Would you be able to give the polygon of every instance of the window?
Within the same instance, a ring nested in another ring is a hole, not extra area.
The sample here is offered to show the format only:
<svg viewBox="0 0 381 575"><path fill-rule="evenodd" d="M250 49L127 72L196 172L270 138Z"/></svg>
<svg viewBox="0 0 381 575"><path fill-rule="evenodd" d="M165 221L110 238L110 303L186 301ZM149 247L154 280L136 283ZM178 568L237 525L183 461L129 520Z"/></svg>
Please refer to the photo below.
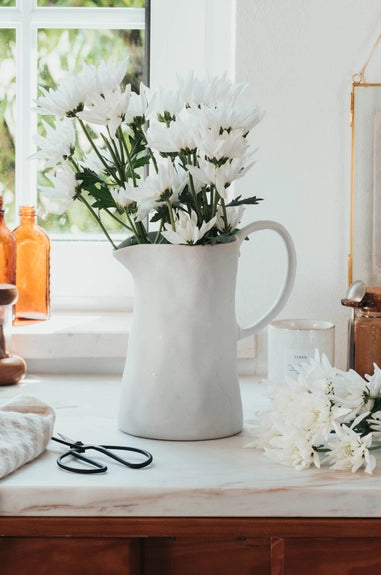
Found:
<svg viewBox="0 0 381 575"><path fill-rule="evenodd" d="M65 300L75 298L75 292L70 285L84 268L94 284L102 275L102 254L111 260L110 249L102 245L103 237L80 205L74 202L63 216L52 215L45 209L37 192L37 181L43 181L43 175L37 162L29 158L35 150L34 137L39 128L37 116L32 110L38 94L38 84L48 88L54 86L66 71L76 72L86 63L98 64L102 60L111 57L120 61L128 58L126 80L135 86L148 78L147 17L149 3L144 0L0 0L0 194L4 199L8 224L11 228L17 225L18 217L17 213L19 205L38 205L39 224L49 233L52 240L52 300ZM93 262L83 266L83 257ZM70 282L65 280L70 271ZM82 283L84 278L80 276L77 281ZM95 288L95 297L101 293ZM99 265L94 266L93 256ZM95 251L93 241L98 243Z"/></svg>

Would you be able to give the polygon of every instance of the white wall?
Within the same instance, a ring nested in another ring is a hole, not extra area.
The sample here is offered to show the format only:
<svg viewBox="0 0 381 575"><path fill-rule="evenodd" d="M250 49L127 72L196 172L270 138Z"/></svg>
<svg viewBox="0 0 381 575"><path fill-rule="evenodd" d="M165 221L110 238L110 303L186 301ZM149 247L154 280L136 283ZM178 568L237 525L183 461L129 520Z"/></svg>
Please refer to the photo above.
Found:
<svg viewBox="0 0 381 575"><path fill-rule="evenodd" d="M168 10L167 29L158 32L153 25L153 83L157 82L155 58L166 62L165 81L189 69L219 73L225 69L239 80L249 82L245 100L258 103L266 112L266 116L256 132L253 142L258 148L257 163L246 177L237 183L237 192L255 194L265 199L261 205L248 208L245 220L274 219L285 225L294 239L298 258L298 267L294 291L281 317L307 317L333 320L336 325L336 364L341 368L346 366L346 333L347 311L339 304L347 288L347 258L349 250L350 172L351 131L349 125L349 101L353 74L360 70L380 32L381 18L381 0L223 0L153 0L153 23L158 10ZM284 256L280 242L264 232L245 246L240 268L238 294L238 313L240 319L252 319L267 306L275 295L281 278ZM259 336L258 366L260 373L266 370L266 332Z"/></svg>
<svg viewBox="0 0 381 575"><path fill-rule="evenodd" d="M381 7L379 0L260 0L237 0L236 79L249 81L248 98L257 101L266 111L266 116L257 133L256 141L259 147L257 164L240 186L240 191L259 193L265 200L255 213L258 219L276 219L287 227L295 242L298 259L298 269L293 293L281 316L306 317L330 319L336 323L336 364L345 368L346 354L346 329L347 313L340 303L347 286L347 259L349 248L351 133L349 125L349 109L352 75L361 69L380 31ZM262 335L259 343L260 367L265 368L265 339ZM273 277L268 269L273 263L263 258L262 265L266 275ZM377 80L381 81L381 66Z"/></svg>

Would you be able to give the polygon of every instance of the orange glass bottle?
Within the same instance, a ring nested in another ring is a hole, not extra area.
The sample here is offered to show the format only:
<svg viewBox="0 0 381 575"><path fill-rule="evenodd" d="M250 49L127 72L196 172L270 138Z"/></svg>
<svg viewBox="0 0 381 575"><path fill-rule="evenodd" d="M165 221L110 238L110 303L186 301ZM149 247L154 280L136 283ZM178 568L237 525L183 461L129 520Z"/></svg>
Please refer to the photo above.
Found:
<svg viewBox="0 0 381 575"><path fill-rule="evenodd" d="M35 207L21 206L19 212L21 220L19 225L14 231L16 242L16 285L18 289L18 297L15 310L17 319L47 319L50 314L50 241L48 235L36 223Z"/></svg>
<svg viewBox="0 0 381 575"><path fill-rule="evenodd" d="M7 227L4 217L3 200L0 195L0 284L15 284L16 278L16 239L13 233Z"/></svg>

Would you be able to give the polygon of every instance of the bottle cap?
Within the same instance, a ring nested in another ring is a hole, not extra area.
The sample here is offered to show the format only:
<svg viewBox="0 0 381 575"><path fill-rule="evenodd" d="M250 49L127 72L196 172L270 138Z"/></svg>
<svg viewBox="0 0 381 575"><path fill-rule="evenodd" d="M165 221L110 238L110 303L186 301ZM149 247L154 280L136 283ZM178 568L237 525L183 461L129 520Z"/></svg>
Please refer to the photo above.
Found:
<svg viewBox="0 0 381 575"><path fill-rule="evenodd" d="M17 287L15 285L11 284L0 284L0 306L11 305L15 303L17 299L18 295Z"/></svg>

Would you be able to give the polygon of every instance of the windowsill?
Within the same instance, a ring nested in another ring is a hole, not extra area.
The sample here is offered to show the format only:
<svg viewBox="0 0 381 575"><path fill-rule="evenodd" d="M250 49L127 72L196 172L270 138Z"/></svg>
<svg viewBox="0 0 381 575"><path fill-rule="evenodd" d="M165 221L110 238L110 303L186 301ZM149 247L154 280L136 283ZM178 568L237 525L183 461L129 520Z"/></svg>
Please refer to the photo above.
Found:
<svg viewBox="0 0 381 575"><path fill-rule="evenodd" d="M80 313L76 312L57 312L47 321L17 321L13 328L12 345L12 351L24 358L30 372L79 373L122 373L126 355L128 342L128 336L132 314L127 312L93 312Z"/></svg>
<svg viewBox="0 0 381 575"><path fill-rule="evenodd" d="M57 373L76 374L89 373L122 374L127 351L129 333L132 317L132 312L89 312L55 312L49 320L43 321L18 320L13 327L12 344L12 352L24 358L30 373ZM253 336L239 342L237 350L239 363L239 374L255 374L256 360L256 340Z"/></svg>

